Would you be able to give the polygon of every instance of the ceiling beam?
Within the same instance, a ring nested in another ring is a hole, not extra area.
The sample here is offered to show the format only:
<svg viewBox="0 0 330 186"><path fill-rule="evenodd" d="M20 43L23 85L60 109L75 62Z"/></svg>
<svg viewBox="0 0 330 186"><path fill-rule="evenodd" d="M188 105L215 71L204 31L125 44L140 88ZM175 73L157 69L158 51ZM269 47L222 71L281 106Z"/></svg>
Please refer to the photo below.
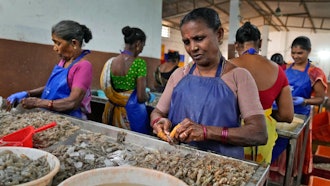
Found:
<svg viewBox="0 0 330 186"><path fill-rule="evenodd" d="M313 28L314 33L316 33L315 25L313 19L312 19L308 8L305 2L303 0L302 3L306 12L307 12L308 18L312 25L312 30Z"/></svg>
<svg viewBox="0 0 330 186"><path fill-rule="evenodd" d="M330 30L330 28L319 28L307 27L303 26L305 27L297 26L286 26L290 28L294 28L307 29L315 29L326 30Z"/></svg>
<svg viewBox="0 0 330 186"><path fill-rule="evenodd" d="M263 2L261 3L270 11L272 15L275 15L275 12L271 9L267 3ZM289 30L284 24L281 19L280 20L278 16L275 16L275 17L285 29L286 31L290 31Z"/></svg>
<svg viewBox="0 0 330 186"><path fill-rule="evenodd" d="M221 8L219 8L219 5L226 3L227 3L230 1L229 0L219 3L214 3L214 1L211 2L213 3L211 3L207 1L209 4L210 5L204 7L212 7L212 6L218 9L222 12L228 15L230 14L225 10ZM183 12L179 12L177 9L177 12L175 14L168 16L164 16L163 19L168 19L180 17L187 14L192 10L194 9L191 9ZM193 2L193 7L196 7L195 0ZM179 4L177 4L177 7L179 7ZM177 1L176 3L178 3Z"/></svg>
<svg viewBox="0 0 330 186"><path fill-rule="evenodd" d="M310 1L310 3L325 2L329 2L329 0L254 0L257 1L272 2L302 2L300 3L304 2L309 3Z"/></svg>
<svg viewBox="0 0 330 186"><path fill-rule="evenodd" d="M266 22L266 24L270 25L271 26L278 31L282 31L281 30L279 27L272 23L271 16L267 15L267 13L257 4L256 3L254 0L253 1L251 0L246 0L247 3L262 16Z"/></svg>
<svg viewBox="0 0 330 186"><path fill-rule="evenodd" d="M242 25L245 20L263 19L263 24L268 24L277 31L289 31L289 28L300 28L293 25L293 26L288 25L291 19L289 18L298 18L303 21L302 26L300 23L298 26L303 29L305 28L310 29L315 33L319 30L329 30L328 22L330 21L330 17L329 14L322 16L313 15L311 14L314 10L312 11L310 4L317 3L321 3L326 5L324 6L329 6L330 0L239 0L241 1L254 11L256 16L250 17L246 17L241 14L243 18L239 20ZM169 11L163 11L163 24L172 27L179 29L179 23L178 22L180 18L190 12L193 8L204 7L209 7L214 9L221 15L225 15L229 17L230 15L228 4L231 0L163 0L163 7ZM283 4L288 3L294 4L292 6L299 6L303 9L301 11L284 14L282 14L280 18L274 15L275 7L274 9L273 5L278 2L283 3ZM221 20L225 29L227 20Z"/></svg>
<svg viewBox="0 0 330 186"><path fill-rule="evenodd" d="M320 26L321 30L323 28L324 20L326 19L322 19Z"/></svg>

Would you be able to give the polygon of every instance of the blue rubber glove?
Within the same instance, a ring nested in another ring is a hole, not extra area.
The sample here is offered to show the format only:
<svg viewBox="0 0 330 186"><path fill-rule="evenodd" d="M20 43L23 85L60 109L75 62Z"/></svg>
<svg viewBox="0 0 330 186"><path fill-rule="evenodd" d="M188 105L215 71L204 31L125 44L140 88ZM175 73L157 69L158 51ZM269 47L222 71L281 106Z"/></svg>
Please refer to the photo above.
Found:
<svg viewBox="0 0 330 186"><path fill-rule="evenodd" d="M28 97L28 92L26 91L21 91L23 92L18 92L11 95L7 98L7 101L11 102L9 103L12 104L16 102L19 102L24 98Z"/></svg>
<svg viewBox="0 0 330 186"><path fill-rule="evenodd" d="M156 97L155 94L149 92L149 98L148 102L151 103L155 100Z"/></svg>
<svg viewBox="0 0 330 186"><path fill-rule="evenodd" d="M146 93L150 93L150 88L146 87L148 88L145 89Z"/></svg>
<svg viewBox="0 0 330 186"><path fill-rule="evenodd" d="M272 105L272 110L278 110L278 108L275 100Z"/></svg>
<svg viewBox="0 0 330 186"><path fill-rule="evenodd" d="M300 105L304 104L304 100L306 100L302 97L293 97L293 102L294 106Z"/></svg>

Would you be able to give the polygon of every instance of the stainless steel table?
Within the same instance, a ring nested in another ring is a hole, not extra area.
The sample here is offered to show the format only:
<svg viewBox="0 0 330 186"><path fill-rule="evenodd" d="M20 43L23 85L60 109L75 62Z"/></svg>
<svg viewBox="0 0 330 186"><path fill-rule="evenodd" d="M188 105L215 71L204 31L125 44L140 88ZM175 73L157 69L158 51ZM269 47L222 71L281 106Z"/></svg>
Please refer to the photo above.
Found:
<svg viewBox="0 0 330 186"><path fill-rule="evenodd" d="M58 148L58 146L60 150L62 146L68 146L72 145L76 142L77 136L85 134L90 133L90 132L103 134L107 138L112 139L112 141L117 141L119 135L120 141L124 141L126 145L133 145L145 148L147 150L154 150L160 152L182 152L182 153L201 158L204 156L208 156L215 159L219 159L219 161L228 160L235 163L238 166L244 164L248 165L252 167L254 171L249 177L244 184L246 186L263 186L267 181L267 176L269 172L269 165L260 165L254 162L236 159L224 156L217 154L211 152L201 151L192 147L183 144L177 145L172 145L153 136L146 135L123 129L107 125L101 123L88 120L81 120L70 116L64 115L60 115L56 113L50 112L46 114L52 114L61 116L58 119L64 120L65 119L72 124L78 126L76 130L73 133L45 148L42 150L50 151L54 150ZM95 146L95 148L99 148L100 151L105 150L100 146ZM29 112L40 111L40 109L30 110ZM14 120L11 122L15 122L15 118L16 117L12 117ZM70 164L71 167L75 165ZM84 168L79 171L85 170ZM60 125L60 122L57 124ZM63 152L66 153L67 151Z"/></svg>
<svg viewBox="0 0 330 186"><path fill-rule="evenodd" d="M108 125L105 125L97 122L91 121L85 121L81 120L71 117L66 117L76 125L77 125L81 128L78 130L85 130L106 135L110 138L117 139L118 133L125 132L126 134L125 139L125 143L135 144L139 146L146 147L149 149L154 149L171 151L194 152L201 155L207 155L205 154L211 155L215 157L221 157L227 159L231 159L238 162L248 164L255 167L255 172L252 176L250 180L244 186L263 186L267 181L269 170L269 165L267 166L260 165L254 162L236 159L209 152L203 151L198 150L186 145L178 145L174 146L155 137L119 128ZM73 141L73 137L71 140L69 136L69 139L61 143L64 144L71 144Z"/></svg>
<svg viewBox="0 0 330 186"><path fill-rule="evenodd" d="M297 158L296 154L297 140L300 135L303 135L303 145L299 152L298 153L302 155L302 157L298 163L298 174L295 183L295 185L299 186L301 181L303 164L304 160L304 155L306 150L306 146L309 130L310 117L311 116L307 117L303 115L296 115L294 116L304 120L304 123L297 126L294 130L290 131L278 129L277 130L279 137L287 138L289 139L289 143L287 149L288 150L287 161L286 171L285 178L283 185L286 186L291 186L292 184L293 168L295 158Z"/></svg>

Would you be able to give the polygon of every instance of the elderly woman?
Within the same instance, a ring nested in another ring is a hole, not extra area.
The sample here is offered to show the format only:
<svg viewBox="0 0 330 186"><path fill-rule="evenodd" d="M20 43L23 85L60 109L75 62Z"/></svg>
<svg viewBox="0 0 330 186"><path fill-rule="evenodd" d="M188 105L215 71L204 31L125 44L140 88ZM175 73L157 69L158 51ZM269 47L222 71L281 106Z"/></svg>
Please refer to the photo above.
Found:
<svg viewBox="0 0 330 186"><path fill-rule="evenodd" d="M22 103L23 108L29 109L34 108L43 108L61 113L67 114L82 119L87 119L86 113L87 114L91 112L90 103L91 98L92 70L92 65L84 56L90 53L90 50L82 50L83 42L88 43L92 38L92 33L86 26L70 20L63 20L52 27L52 39L54 43L53 50L60 56L61 60L54 68L45 86L31 90L19 92L11 95L6 99L12 104L18 101Z"/></svg>
<svg viewBox="0 0 330 186"><path fill-rule="evenodd" d="M170 142L171 140L187 143L202 150L209 150L224 155L242 159L244 158L243 146L264 145L267 141L267 134L264 114L258 95L258 90L255 81L249 72L242 68L237 67L223 57L219 49L224 34L218 14L213 9L207 8L198 8L187 14L182 20L180 26L183 44L186 50L193 60L193 62L176 70L171 76L159 101L155 109L151 114L151 124L154 132L163 139ZM168 134L173 126L178 126L172 131L170 135ZM245 124L241 127L241 119L243 119Z"/></svg>

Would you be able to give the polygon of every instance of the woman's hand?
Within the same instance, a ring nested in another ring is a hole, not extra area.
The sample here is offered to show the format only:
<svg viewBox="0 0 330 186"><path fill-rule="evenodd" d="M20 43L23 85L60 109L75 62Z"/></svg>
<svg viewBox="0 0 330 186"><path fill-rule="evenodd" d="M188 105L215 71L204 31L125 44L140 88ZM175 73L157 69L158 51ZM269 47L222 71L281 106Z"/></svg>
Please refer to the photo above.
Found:
<svg viewBox="0 0 330 186"><path fill-rule="evenodd" d="M204 135L203 126L200 124L196 123L191 120L187 118L185 118L181 123L180 121L180 125L176 130L176 131L174 135L174 139L179 141L182 142L188 143L192 141L204 141Z"/></svg>
<svg viewBox="0 0 330 186"><path fill-rule="evenodd" d="M21 92L15 93L11 95L7 98L7 101L11 103L9 104L14 104L17 100L17 102L21 102L21 100L28 97L29 95L27 91L23 91Z"/></svg>
<svg viewBox="0 0 330 186"><path fill-rule="evenodd" d="M296 106L300 105L304 105L305 101L306 100L302 97L296 96L297 97L293 97L293 104Z"/></svg>
<svg viewBox="0 0 330 186"><path fill-rule="evenodd" d="M160 138L165 141L170 142L171 142L171 140L169 136L170 132L169 133L172 124L170 120L166 118L160 118L157 122L152 125L153 131L153 133L157 135Z"/></svg>
<svg viewBox="0 0 330 186"><path fill-rule="evenodd" d="M33 97L30 97L22 99L21 103L23 108L26 109L32 109L38 107L39 104L42 100L39 98Z"/></svg>

